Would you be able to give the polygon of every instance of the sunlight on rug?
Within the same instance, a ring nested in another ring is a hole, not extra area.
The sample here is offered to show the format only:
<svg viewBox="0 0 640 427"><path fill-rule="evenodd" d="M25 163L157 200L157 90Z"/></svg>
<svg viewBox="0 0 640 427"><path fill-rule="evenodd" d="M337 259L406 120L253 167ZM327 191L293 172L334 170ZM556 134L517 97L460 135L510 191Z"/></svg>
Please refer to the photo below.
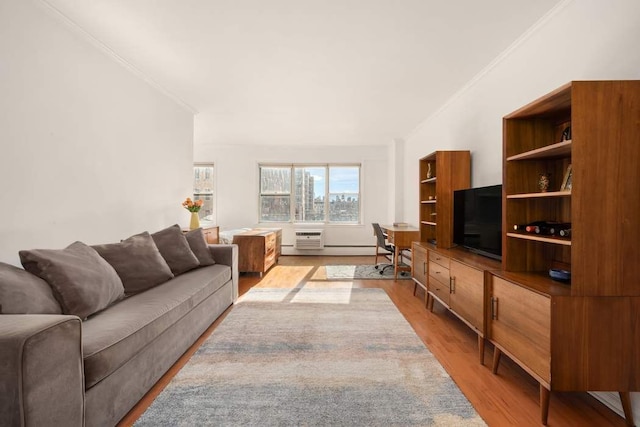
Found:
<svg viewBox="0 0 640 427"><path fill-rule="evenodd" d="M253 289L247 293L135 424L141 426L243 425L248 426L300 425L363 426L485 426L484 422L382 289L298 289Z"/></svg>
<svg viewBox="0 0 640 427"><path fill-rule="evenodd" d="M328 265L325 267L326 271L326 276L328 280L344 279L355 280L353 279L368 280L382 279L393 280L394 278L394 273L393 268L386 269L383 274L380 274L380 270L376 269L374 265ZM398 273L398 279L411 279L409 272L406 272L402 275Z"/></svg>

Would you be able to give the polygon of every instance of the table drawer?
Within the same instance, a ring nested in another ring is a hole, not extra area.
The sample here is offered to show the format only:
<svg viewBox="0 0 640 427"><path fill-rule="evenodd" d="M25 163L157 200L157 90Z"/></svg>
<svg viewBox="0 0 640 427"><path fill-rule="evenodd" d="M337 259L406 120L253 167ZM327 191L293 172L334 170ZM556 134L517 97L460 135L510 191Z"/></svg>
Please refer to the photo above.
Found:
<svg viewBox="0 0 640 427"><path fill-rule="evenodd" d="M448 307L450 302L450 281L449 270L434 262L430 261L429 264L429 278L428 291L439 299Z"/></svg>
<svg viewBox="0 0 640 427"><path fill-rule="evenodd" d="M429 253L429 261L438 264L443 267L447 269L451 268L450 267L450 260L449 258L438 253L430 250Z"/></svg>
<svg viewBox="0 0 640 427"><path fill-rule="evenodd" d="M276 258L276 252L274 248L265 254L264 263L264 271L267 271L271 266L275 264Z"/></svg>
<svg viewBox="0 0 640 427"><path fill-rule="evenodd" d="M450 270L430 260L429 265L429 269L428 271L430 276L436 280L437 280L448 286L450 275Z"/></svg>
<svg viewBox="0 0 640 427"><path fill-rule="evenodd" d="M267 253L271 251L275 251L276 245L276 234L274 233L269 233L264 236L265 242L265 253Z"/></svg>

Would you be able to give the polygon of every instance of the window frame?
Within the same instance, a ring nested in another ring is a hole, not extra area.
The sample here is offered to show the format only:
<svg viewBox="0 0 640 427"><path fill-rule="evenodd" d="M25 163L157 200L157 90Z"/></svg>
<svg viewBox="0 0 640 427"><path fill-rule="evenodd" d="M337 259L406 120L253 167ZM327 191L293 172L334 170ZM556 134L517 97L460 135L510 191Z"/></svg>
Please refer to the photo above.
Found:
<svg viewBox="0 0 640 427"><path fill-rule="evenodd" d="M274 224L279 223L284 224L325 225L352 226L361 226L363 217L362 208L362 163L352 162L347 162L343 163L258 163L258 223L265 224ZM296 183L295 170L307 168L325 168L324 197L324 221L301 221L295 219L295 214L296 198L295 187ZM358 217L356 221L330 221L330 179L331 181L330 169L337 167L350 167L358 169L358 192L353 194L357 196L358 210ZM267 168L287 168L290 172L290 188L288 194L262 193L262 167ZM267 221L262 218L262 196L274 196L272 195L289 196L289 221Z"/></svg>
<svg viewBox="0 0 640 427"><path fill-rule="evenodd" d="M193 171L192 180L192 194L193 200L197 200L198 195L203 195L210 194L211 196L212 206L211 219L206 221L202 216L199 220L214 223L216 223L217 217L217 193L216 189L217 183L216 174L216 170L214 162L194 162L192 166ZM210 193L204 192L195 193L196 168L201 168L204 167L210 167L212 170L213 187Z"/></svg>

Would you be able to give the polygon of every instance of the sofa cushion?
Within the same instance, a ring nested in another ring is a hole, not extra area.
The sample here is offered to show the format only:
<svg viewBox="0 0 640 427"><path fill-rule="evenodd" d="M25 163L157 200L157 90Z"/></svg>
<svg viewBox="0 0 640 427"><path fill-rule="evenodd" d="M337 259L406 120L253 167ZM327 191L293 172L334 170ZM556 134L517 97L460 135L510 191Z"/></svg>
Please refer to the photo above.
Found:
<svg viewBox="0 0 640 427"><path fill-rule="evenodd" d="M172 278L173 274L148 232L144 232L128 238L119 243L96 245L92 247L115 269L121 279L127 294L135 294L163 283Z"/></svg>
<svg viewBox="0 0 640 427"><path fill-rule="evenodd" d="M45 249L25 250L19 251L21 262L26 270L44 279L50 286L64 313L76 315L82 319L106 307L124 296L124 291L122 282L114 270L95 250L81 242L76 242L61 250Z"/></svg>
<svg viewBox="0 0 640 427"><path fill-rule="evenodd" d="M201 266L211 265L215 264L215 260L208 247L208 243L207 242L202 228L196 228L198 229L191 230L184 235L189 245L191 250L197 258Z"/></svg>
<svg viewBox="0 0 640 427"><path fill-rule="evenodd" d="M0 314L62 314L61 308L54 296L51 287L43 279L20 268L0 262Z"/></svg>
<svg viewBox="0 0 640 427"><path fill-rule="evenodd" d="M196 256L192 251L189 244L180 227L177 224L166 228L151 235L160 253L169 266L172 272L176 276L190 270L200 266L200 262Z"/></svg>
<svg viewBox="0 0 640 427"><path fill-rule="evenodd" d="M87 390L116 370L147 345L190 311L190 310L231 280L231 267L221 264L217 264L190 271L177 277L166 283L144 292L127 298L90 318L83 325L83 349L85 372L85 386Z"/></svg>

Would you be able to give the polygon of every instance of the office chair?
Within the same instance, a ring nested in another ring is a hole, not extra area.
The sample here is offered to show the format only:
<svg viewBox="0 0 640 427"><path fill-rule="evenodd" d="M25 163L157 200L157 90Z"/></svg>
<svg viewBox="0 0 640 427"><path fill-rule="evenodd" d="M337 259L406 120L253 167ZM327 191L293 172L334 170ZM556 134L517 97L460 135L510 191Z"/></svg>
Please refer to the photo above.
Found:
<svg viewBox="0 0 640 427"><path fill-rule="evenodd" d="M372 223L373 229L377 239L376 246L375 268L380 270L380 274L384 274L384 271L389 268L393 268L393 254L395 253L395 249L392 245L387 243L385 234L383 233L382 229L378 223ZM392 263L386 263L378 264L378 260L379 256L382 256ZM380 249L386 250L386 252L380 253Z"/></svg>

